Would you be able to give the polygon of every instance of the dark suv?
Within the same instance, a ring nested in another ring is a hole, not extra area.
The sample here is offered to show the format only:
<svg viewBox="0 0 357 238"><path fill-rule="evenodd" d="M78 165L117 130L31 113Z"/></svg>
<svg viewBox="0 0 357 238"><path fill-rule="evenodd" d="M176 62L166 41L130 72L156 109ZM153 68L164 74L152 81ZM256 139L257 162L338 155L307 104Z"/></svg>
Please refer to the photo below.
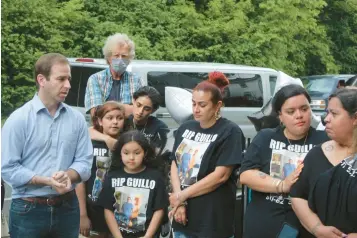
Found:
<svg viewBox="0 0 357 238"><path fill-rule="evenodd" d="M301 77L306 89L311 97L312 101L311 102L311 107L314 113L318 115L322 115L325 112L328 100L328 98L337 88L345 86L347 80L355 75L315 75L313 76Z"/></svg>

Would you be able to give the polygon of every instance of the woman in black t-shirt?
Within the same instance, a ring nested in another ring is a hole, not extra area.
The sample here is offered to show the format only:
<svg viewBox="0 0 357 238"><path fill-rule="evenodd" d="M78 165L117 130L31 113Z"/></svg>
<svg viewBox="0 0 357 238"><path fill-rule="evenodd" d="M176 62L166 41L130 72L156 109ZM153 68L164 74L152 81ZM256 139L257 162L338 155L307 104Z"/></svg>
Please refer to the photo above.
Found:
<svg viewBox="0 0 357 238"><path fill-rule="evenodd" d="M291 191L293 209L306 229L303 232L301 237L347 237L357 237L357 164L355 160L356 148L353 144L357 142L357 136L353 140L353 131L357 131L357 89L340 89L329 97L328 113L325 119L326 125L326 131L328 135L332 140L324 143L310 151L306 157L305 164L299 179L293 187Z"/></svg>
<svg viewBox="0 0 357 238"><path fill-rule="evenodd" d="M90 130L93 147L93 162L91 170L91 176L88 181L78 184L76 188L76 192L80 206L80 233L85 236L89 236L91 230L99 234L93 237L103 238L109 237L109 231L104 218L104 211L102 207L98 206L97 201L100 194L103 188L103 184L106 176L111 165L110 151L105 142L93 140L92 135ZM112 138L117 138L124 126L124 120L125 118L123 105L117 102L109 101L97 107L93 118L92 119L94 129Z"/></svg>
<svg viewBox="0 0 357 238"><path fill-rule="evenodd" d="M170 196L170 203L173 210L169 213L174 217L173 226L175 237L181 238L190 237L223 238L234 237L234 209L236 189L234 181L230 179L232 171L241 161L243 132L237 125L226 119L219 116L223 98L221 89L216 84L224 88L229 82L221 72L214 72L209 75L209 80L200 83L194 88L192 98L192 105L194 120L187 122L180 126L175 136L175 141L173 149L174 156L171 168L171 180L173 192Z"/></svg>
<svg viewBox="0 0 357 238"><path fill-rule="evenodd" d="M240 182L252 189L252 198L246 209L245 218L244 237L249 238L266 237L264 238L287 237L298 237L300 224L291 207L289 192L291 187L297 180L303 166L303 161L305 156L310 149L328 139L325 132L317 131L310 126L311 122L311 118L310 97L304 88L298 85L287 85L279 90L273 98L273 109L279 116L280 121L284 125L273 129L263 129L256 136L248 148L243 160L240 172Z"/></svg>

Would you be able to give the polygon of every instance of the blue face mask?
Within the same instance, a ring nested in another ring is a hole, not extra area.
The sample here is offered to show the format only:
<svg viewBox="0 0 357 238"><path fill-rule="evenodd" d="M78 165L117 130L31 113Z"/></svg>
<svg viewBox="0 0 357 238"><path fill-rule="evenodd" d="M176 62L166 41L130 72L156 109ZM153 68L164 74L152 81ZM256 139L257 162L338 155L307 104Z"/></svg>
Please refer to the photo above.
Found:
<svg viewBox="0 0 357 238"><path fill-rule="evenodd" d="M113 70L120 75L122 75L125 71L129 63L129 60L127 59L112 59L112 61L111 65Z"/></svg>

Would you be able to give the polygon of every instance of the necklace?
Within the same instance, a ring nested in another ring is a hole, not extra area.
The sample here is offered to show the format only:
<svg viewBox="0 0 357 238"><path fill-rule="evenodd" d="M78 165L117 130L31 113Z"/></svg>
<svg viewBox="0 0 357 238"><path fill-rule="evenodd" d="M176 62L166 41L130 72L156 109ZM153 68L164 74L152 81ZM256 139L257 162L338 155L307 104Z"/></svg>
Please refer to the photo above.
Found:
<svg viewBox="0 0 357 238"><path fill-rule="evenodd" d="M144 134L145 134L145 130L148 122L148 119L147 119L143 129L142 128L140 132ZM132 121L133 123L133 128L136 130L138 130L134 120L134 117Z"/></svg>
<svg viewBox="0 0 357 238"><path fill-rule="evenodd" d="M305 146L305 144L309 133L308 131L305 137L304 143L302 147L303 149ZM287 139L289 143L290 146L292 146L292 143L291 143L289 138L287 136L284 130L284 135ZM300 157L302 153L303 153L305 152L299 152L301 153L295 152L296 153L297 153ZM302 151L302 149L300 150Z"/></svg>

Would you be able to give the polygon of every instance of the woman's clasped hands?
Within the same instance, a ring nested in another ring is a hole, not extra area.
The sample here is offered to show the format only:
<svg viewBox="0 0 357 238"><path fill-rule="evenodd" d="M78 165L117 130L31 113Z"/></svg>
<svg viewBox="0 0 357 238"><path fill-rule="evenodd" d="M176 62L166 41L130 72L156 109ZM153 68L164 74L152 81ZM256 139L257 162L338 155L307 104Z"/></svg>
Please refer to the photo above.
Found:
<svg viewBox="0 0 357 238"><path fill-rule="evenodd" d="M186 214L186 198L185 198L183 193L181 191L179 192L173 193L169 193L169 198L171 210L169 213L169 218L172 219L172 218L178 223L183 224L181 225L186 225L188 221Z"/></svg>

